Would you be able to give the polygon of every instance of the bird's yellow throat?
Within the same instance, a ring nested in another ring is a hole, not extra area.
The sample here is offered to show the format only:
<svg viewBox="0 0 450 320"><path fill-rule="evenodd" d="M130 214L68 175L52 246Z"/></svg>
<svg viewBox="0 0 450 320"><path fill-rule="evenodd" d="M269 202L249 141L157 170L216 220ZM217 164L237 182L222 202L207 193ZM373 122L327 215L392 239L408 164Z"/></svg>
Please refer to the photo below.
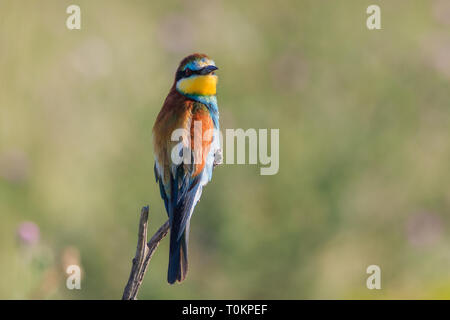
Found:
<svg viewBox="0 0 450 320"><path fill-rule="evenodd" d="M210 74L204 75L196 76L179 80L177 84L177 89L182 93L190 95L202 95L207 96L216 94L216 87L218 79L216 75Z"/></svg>

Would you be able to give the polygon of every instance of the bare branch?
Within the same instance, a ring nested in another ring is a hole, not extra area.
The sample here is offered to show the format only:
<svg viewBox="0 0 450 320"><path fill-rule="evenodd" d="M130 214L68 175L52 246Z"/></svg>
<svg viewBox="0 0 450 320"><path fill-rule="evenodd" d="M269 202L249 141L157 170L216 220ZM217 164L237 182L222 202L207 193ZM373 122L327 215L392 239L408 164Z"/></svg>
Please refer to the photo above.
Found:
<svg viewBox="0 0 450 320"><path fill-rule="evenodd" d="M148 224L149 206L142 207L139 225L137 249L136 250L136 254L132 262L132 267L128 281L123 294L122 300L135 300L151 259L160 242L167 234L169 230L169 221L166 221L153 236L147 244L147 228Z"/></svg>

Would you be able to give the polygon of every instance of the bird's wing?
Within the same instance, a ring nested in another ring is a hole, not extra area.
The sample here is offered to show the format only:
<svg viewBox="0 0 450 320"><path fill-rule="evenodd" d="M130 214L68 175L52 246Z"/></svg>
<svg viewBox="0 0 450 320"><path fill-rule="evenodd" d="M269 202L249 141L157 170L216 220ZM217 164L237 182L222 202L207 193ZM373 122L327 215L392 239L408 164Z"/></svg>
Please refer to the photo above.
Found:
<svg viewBox="0 0 450 320"><path fill-rule="evenodd" d="M172 162L172 157L171 152L180 146L179 141L174 141L172 135L177 129L181 129L181 136L178 138L185 144L189 139L189 131L192 114L193 102L182 98L182 96L175 91L168 95L153 127L153 141L155 161L155 165L154 169L156 181L159 183L161 195L164 201L167 213L170 217L170 210L172 199L172 182L178 170L178 166Z"/></svg>
<svg viewBox="0 0 450 320"><path fill-rule="evenodd" d="M218 140L217 132L214 128L214 124L209 111L206 106L200 103L196 103L192 115L192 120L190 125L191 157L193 161L190 166L184 165L181 174L181 180L178 180L179 187L179 204L175 211L178 216L174 219L181 219L180 222L178 237L181 237L187 223L192 215L195 206L199 200L201 195L203 186L207 184L211 179L214 165L214 155L216 151L215 147Z"/></svg>
<svg viewBox="0 0 450 320"><path fill-rule="evenodd" d="M162 110L153 131L155 150L155 176L160 187L160 191L168 213L172 231L181 236L185 229L187 222L191 216L194 208L200 197L203 187L211 178L215 154L217 150L218 140L218 134L214 132L214 125L209 111L205 105L197 102L189 101L189 105L182 108L172 108L168 110L161 116ZM180 138L180 142L171 140L171 133L176 129L184 129L185 135ZM187 156L183 155L182 163L173 163L172 158L172 152L189 152Z"/></svg>

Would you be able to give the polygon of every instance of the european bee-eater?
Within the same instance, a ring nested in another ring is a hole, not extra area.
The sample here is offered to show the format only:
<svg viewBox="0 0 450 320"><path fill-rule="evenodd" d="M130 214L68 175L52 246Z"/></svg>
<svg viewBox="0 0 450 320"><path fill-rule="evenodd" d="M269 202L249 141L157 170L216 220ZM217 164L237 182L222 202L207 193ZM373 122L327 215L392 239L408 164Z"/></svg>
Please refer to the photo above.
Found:
<svg viewBox="0 0 450 320"><path fill-rule="evenodd" d="M217 133L219 129L219 114L216 95L217 76L214 71L218 69L213 61L207 55L196 53L188 56L182 60L176 72L174 82L153 127L153 137L155 161L154 169L156 180L159 184L161 196L164 201L170 224L170 245L168 275L168 281L171 285L176 281L182 282L185 278L188 268L188 242L190 219L194 209L201 196L203 186L211 180L214 167L221 161L220 143ZM180 140L173 138L173 133L181 129ZM176 160L178 156L182 157L181 161Z"/></svg>

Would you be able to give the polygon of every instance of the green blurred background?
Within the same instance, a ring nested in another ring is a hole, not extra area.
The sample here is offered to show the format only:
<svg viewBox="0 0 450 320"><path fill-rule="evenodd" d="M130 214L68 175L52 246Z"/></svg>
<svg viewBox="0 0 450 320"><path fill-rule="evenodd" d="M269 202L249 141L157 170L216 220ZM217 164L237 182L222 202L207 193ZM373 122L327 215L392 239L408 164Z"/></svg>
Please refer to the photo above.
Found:
<svg viewBox="0 0 450 320"><path fill-rule="evenodd" d="M30 1L0 0L0 299L119 299L126 283L135 251L140 206L150 204L150 234L167 219L153 175L151 127L170 87L179 61L192 52L208 53L220 68L218 93L222 128L280 128L280 169L277 175L261 176L257 165L224 165L215 170L213 181L206 188L191 222L190 269L187 280L181 285L167 285L168 239L164 240L155 254L138 298L143 299L271 298L275 299L358 298L450 298L450 140L450 2L446 0L258 1ZM82 290L67 290L64 266L80 264L83 271ZM374 263L382 267L382 290L366 289L366 267ZM369 31L366 27L366 8L373 3L381 6L382 30ZM81 7L82 26L80 31L66 29L66 8L73 3Z"/></svg>

